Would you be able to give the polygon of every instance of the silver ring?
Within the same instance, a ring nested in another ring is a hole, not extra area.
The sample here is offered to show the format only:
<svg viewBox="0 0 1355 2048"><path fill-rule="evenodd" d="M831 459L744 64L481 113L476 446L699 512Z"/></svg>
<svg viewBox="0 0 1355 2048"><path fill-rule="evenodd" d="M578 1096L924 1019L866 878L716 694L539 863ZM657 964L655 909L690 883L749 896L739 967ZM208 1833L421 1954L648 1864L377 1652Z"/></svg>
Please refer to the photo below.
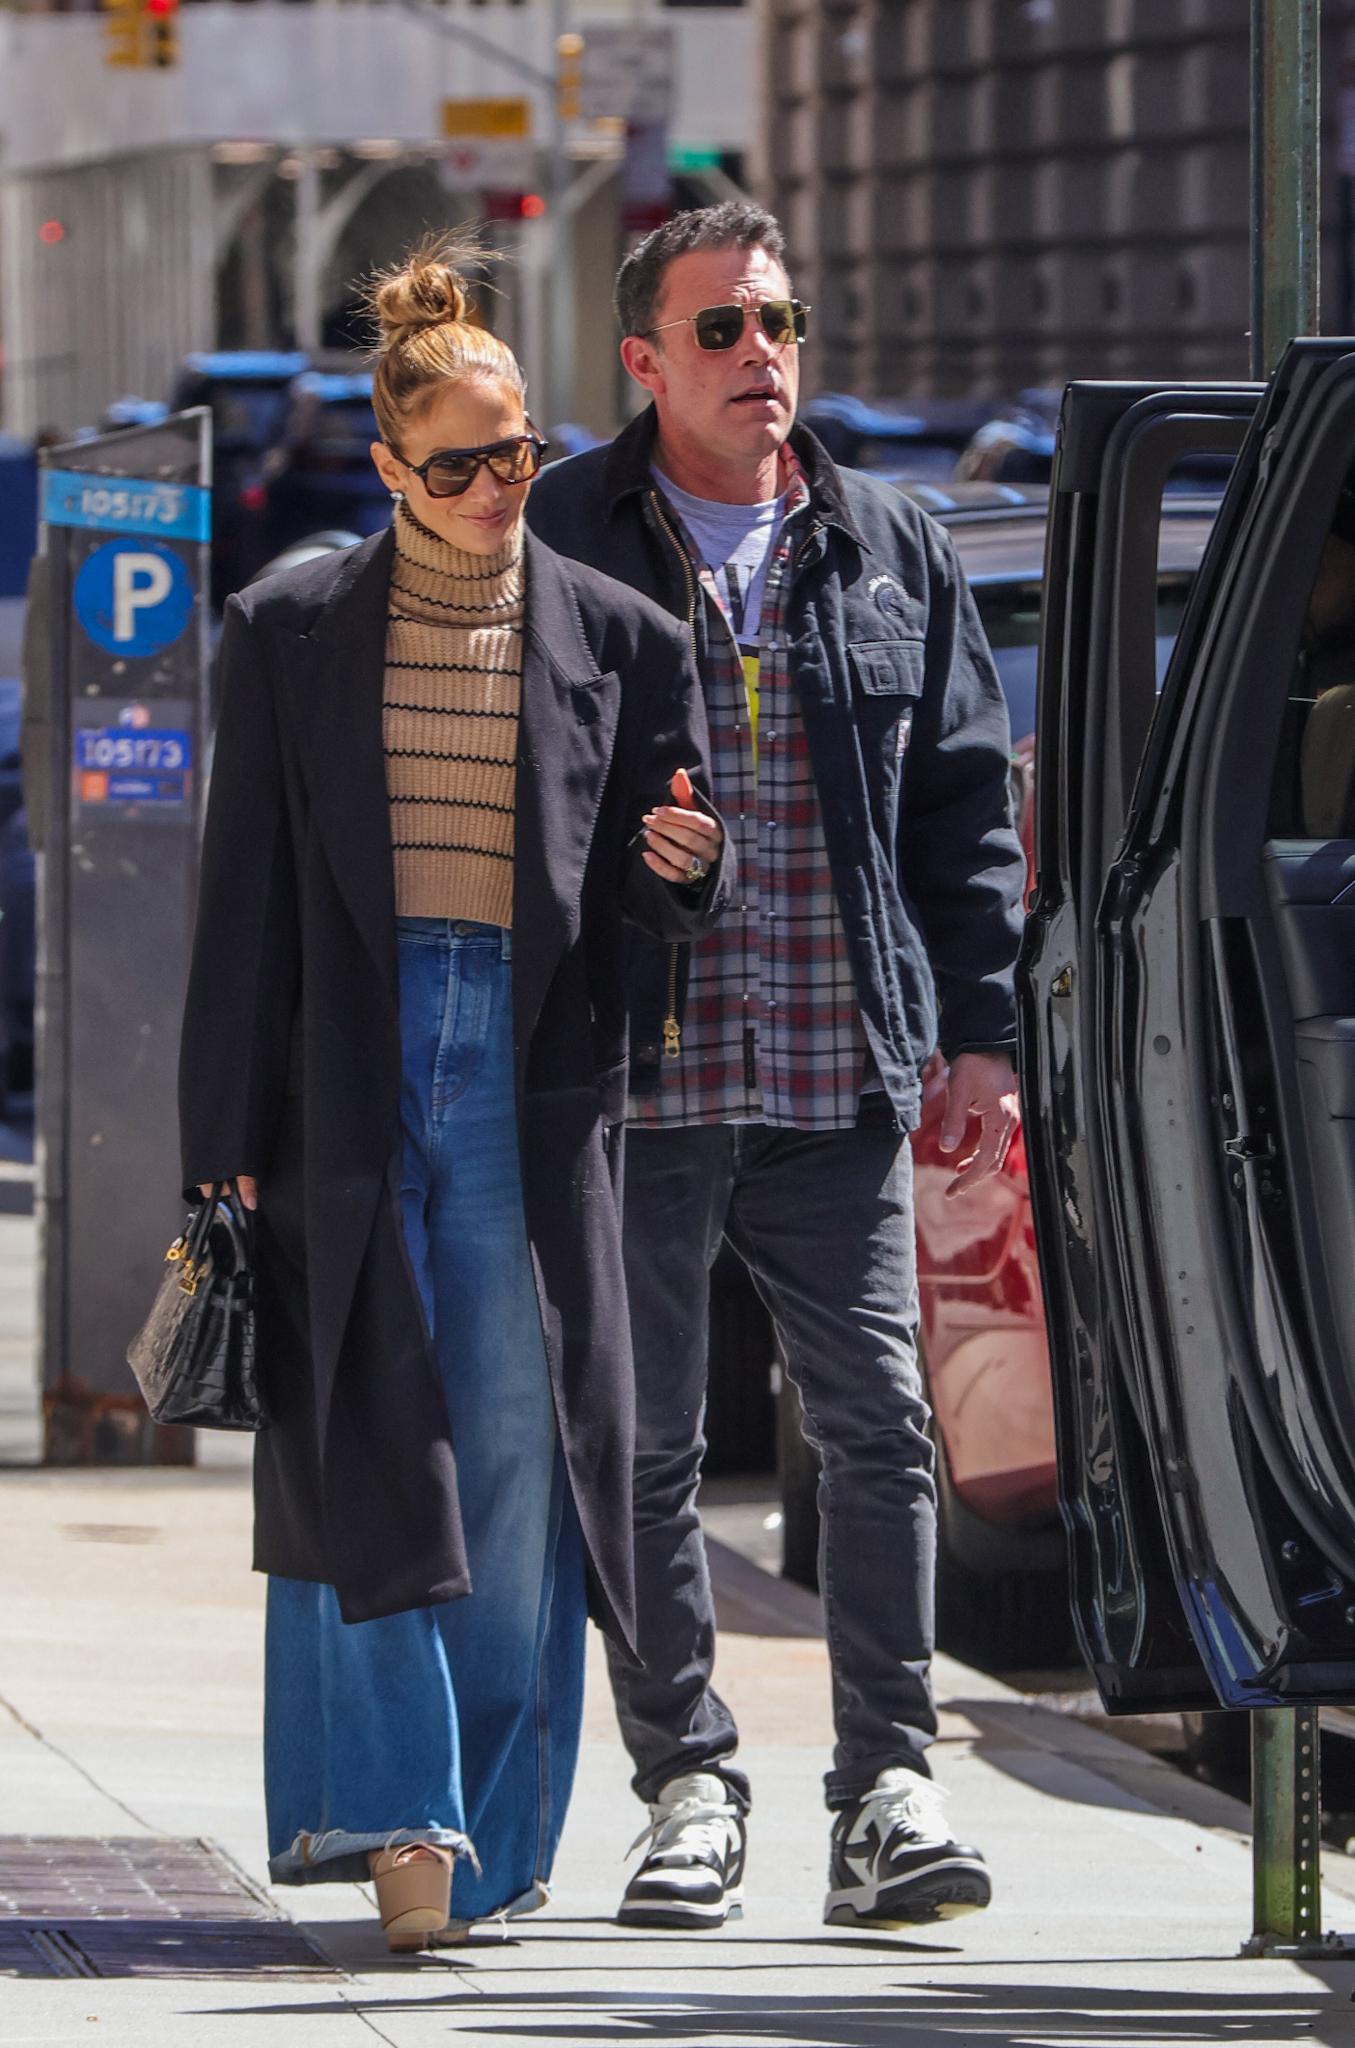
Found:
<svg viewBox="0 0 1355 2048"><path fill-rule="evenodd" d="M687 867L686 876L688 884L694 884L704 879L708 871L706 863L701 860L699 856L692 854Z"/></svg>

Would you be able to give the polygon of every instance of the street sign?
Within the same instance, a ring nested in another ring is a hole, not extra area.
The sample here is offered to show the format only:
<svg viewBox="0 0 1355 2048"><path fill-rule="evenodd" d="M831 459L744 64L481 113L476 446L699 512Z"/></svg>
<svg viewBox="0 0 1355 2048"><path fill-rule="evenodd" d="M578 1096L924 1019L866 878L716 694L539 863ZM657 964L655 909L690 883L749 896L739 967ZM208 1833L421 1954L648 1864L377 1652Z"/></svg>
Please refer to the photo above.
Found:
<svg viewBox="0 0 1355 2048"><path fill-rule="evenodd" d="M672 212L672 181L668 159L666 127L660 125L645 127L632 124L628 129L621 181L621 207L623 231L628 234L646 234L663 223Z"/></svg>
<svg viewBox="0 0 1355 2048"><path fill-rule="evenodd" d="M521 192L531 189L537 179L537 153L531 138L531 103L524 98L445 99L441 109L442 135L448 140L443 162L446 182L453 188Z"/></svg>
<svg viewBox="0 0 1355 2048"><path fill-rule="evenodd" d="M187 565L166 547L120 538L98 547L85 559L75 578L73 600L76 617L86 634L105 652L131 658L154 656L179 638L186 628L196 597Z"/></svg>
<svg viewBox="0 0 1355 2048"><path fill-rule="evenodd" d="M672 25L608 25L590 25L585 35L581 60L580 111L584 120L617 119L639 128L663 127L672 110L675 60L675 40Z"/></svg>
<svg viewBox="0 0 1355 2048"><path fill-rule="evenodd" d="M454 190L496 191L523 194L533 189L539 181L539 161L537 151L529 140L483 138L449 142L444 154L443 171L445 183Z"/></svg>
<svg viewBox="0 0 1355 2048"><path fill-rule="evenodd" d="M449 140L523 140L529 136L531 129L531 105L526 98L458 98L442 100L441 109L441 134Z"/></svg>

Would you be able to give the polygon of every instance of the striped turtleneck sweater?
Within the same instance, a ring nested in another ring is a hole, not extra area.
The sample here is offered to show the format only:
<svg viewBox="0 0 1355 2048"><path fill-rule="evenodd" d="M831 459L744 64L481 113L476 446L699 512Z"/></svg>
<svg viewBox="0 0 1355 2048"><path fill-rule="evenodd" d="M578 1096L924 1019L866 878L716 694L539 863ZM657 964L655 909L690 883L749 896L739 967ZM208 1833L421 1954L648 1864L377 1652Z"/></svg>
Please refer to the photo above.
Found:
<svg viewBox="0 0 1355 2048"><path fill-rule="evenodd" d="M383 717L397 915L474 920L510 928L512 920L515 780L522 667L523 572L521 527L504 549L490 557L464 553L423 527L402 503L397 510L388 615Z"/></svg>

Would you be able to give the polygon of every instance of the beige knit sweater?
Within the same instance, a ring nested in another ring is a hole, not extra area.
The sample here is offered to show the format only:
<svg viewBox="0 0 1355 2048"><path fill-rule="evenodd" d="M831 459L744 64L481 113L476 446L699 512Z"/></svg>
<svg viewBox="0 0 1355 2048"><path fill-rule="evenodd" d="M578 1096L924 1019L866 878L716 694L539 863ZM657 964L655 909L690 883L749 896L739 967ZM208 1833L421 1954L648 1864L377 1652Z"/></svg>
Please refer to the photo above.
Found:
<svg viewBox="0 0 1355 2048"><path fill-rule="evenodd" d="M471 920L511 927L515 782L522 667L523 577L521 527L508 547L490 558L461 552L422 526L402 503L397 512L387 631L383 719L397 914Z"/></svg>

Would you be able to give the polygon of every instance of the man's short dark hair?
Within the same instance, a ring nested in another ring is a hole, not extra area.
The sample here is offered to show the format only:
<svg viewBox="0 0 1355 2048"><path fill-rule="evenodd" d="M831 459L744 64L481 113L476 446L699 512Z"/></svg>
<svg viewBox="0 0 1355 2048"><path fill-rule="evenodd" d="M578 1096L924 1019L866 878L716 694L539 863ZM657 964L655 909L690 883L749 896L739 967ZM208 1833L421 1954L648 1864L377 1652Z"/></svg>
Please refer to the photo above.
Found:
<svg viewBox="0 0 1355 2048"><path fill-rule="evenodd" d="M771 258L784 263L785 238L774 215L748 202L731 200L713 206L679 213L644 238L622 263L615 287L615 307L623 335L644 335L652 330L667 268L677 257L699 250L762 248Z"/></svg>

